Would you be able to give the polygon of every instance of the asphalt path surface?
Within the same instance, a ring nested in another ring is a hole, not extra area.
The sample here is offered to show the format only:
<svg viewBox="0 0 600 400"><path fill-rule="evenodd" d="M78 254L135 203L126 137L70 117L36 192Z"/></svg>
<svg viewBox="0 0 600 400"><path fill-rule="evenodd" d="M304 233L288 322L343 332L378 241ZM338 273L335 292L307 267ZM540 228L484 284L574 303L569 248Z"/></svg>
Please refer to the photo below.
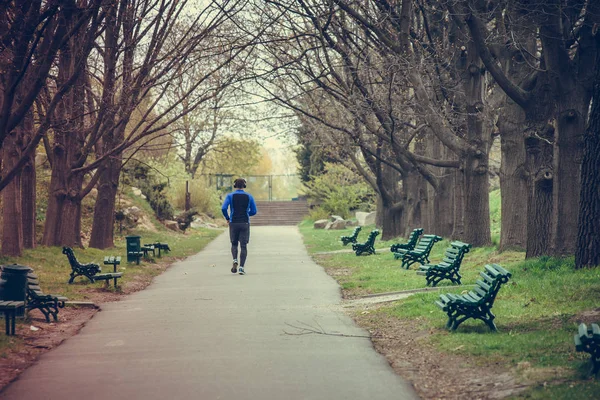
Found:
<svg viewBox="0 0 600 400"><path fill-rule="evenodd" d="M232 399L282 400L293 399L417 399L411 387L394 373L384 358L375 352L366 332L358 328L342 310L339 286L307 254L297 227L253 227L245 276L232 274L228 235L222 234L198 254L175 264L144 290L117 302L102 305L102 309L78 334L45 355L0 394L0 399L79 399Z"/></svg>

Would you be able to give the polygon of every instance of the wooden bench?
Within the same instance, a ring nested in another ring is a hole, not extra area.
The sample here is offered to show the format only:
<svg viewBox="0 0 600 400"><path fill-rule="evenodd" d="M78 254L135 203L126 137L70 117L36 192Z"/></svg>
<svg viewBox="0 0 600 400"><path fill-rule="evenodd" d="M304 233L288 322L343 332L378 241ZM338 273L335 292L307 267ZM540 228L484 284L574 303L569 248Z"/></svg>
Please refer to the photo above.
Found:
<svg viewBox="0 0 600 400"><path fill-rule="evenodd" d="M66 297L52 294L48 295L43 293L39 284L38 276L34 272L29 272L27 276L27 299L26 310L39 309L45 317L46 322L50 322L50 314L56 322L59 308L64 308L65 302L69 299Z"/></svg>
<svg viewBox="0 0 600 400"><path fill-rule="evenodd" d="M596 376L600 371L600 328L598 324L592 324L588 328L585 323L581 323L578 328L578 333L574 335L576 351L581 352L588 352L591 356L591 364L592 362L591 374Z"/></svg>
<svg viewBox="0 0 600 400"><path fill-rule="evenodd" d="M362 228L361 226L356 226L358 227L355 227L353 232L351 235L347 236L341 236L340 240L341 240L344 246L348 245L350 243L356 243L358 235Z"/></svg>
<svg viewBox="0 0 600 400"><path fill-rule="evenodd" d="M153 244L153 245L155 249L158 249L158 257L161 257L161 250L165 252L170 252L171 250L168 244L164 243L157 242Z"/></svg>
<svg viewBox="0 0 600 400"><path fill-rule="evenodd" d="M69 283L73 283L74 280L79 276L84 276L90 280L90 282L94 283L94 279L93 276L97 274L102 270L98 264L91 263L87 264L81 264L77 259L73 250L69 247L63 247L63 254L65 254L69 260L69 264L71 264L71 279L69 279Z"/></svg>
<svg viewBox="0 0 600 400"><path fill-rule="evenodd" d="M106 265L112 265L113 267L113 272L117 273L117 265L120 265L121 259L121 257L119 256L105 256L104 259L103 263Z"/></svg>
<svg viewBox="0 0 600 400"><path fill-rule="evenodd" d="M425 264L430 262L429 255L435 243L442 240L442 237L435 235L431 235L427 234L422 236L413 250L405 250L401 249L397 252L394 253L395 259L401 259L402 261L401 267L407 269L413 264L417 262L421 264Z"/></svg>
<svg viewBox="0 0 600 400"><path fill-rule="evenodd" d="M472 245L458 241L450 242L450 247L446 249L443 259L439 264L429 264L421 265L416 274L426 276L427 285L434 287L442 280L447 279L456 284L461 284L461 276L459 271L464 255L469 252Z"/></svg>
<svg viewBox="0 0 600 400"><path fill-rule="evenodd" d="M155 256L155 249L154 245L148 244L144 244L146 245L141 246L141 250L143 253L143 257L145 258L149 258L149 253L152 252L154 258Z"/></svg>
<svg viewBox="0 0 600 400"><path fill-rule="evenodd" d="M102 268L97 264L93 263L83 264L79 263L76 258L72 249L67 247L63 247L63 254L66 254L72 269L68 283L72 284L75 278L79 276L84 276L88 278L92 284L103 279L108 287L108 280L113 279L115 288L117 287L117 279L122 277L123 273L110 273L100 274Z"/></svg>
<svg viewBox="0 0 600 400"><path fill-rule="evenodd" d="M25 301L0 301L0 311L4 312L5 324L6 330L5 328L6 335L14 335L16 326L16 314L19 310L24 309L25 305Z"/></svg>
<svg viewBox="0 0 600 400"><path fill-rule="evenodd" d="M380 234L379 230L375 229L376 230L371 231L366 242L364 243L354 243L352 248L355 252L356 256L358 256L364 253L368 255L375 254L374 244L376 237Z"/></svg>
<svg viewBox="0 0 600 400"><path fill-rule="evenodd" d="M456 330L461 323L470 318L482 320L492 331L498 331L494 322L495 317L491 310L498 292L503 284L507 282L511 276L511 273L495 263L490 265L485 265L484 271L479 273L481 278L476 281L476 287L468 293L463 295L457 295L449 293L440 295L440 299L436 303L442 310L446 312L449 318L446 327L452 330Z"/></svg>
<svg viewBox="0 0 600 400"><path fill-rule="evenodd" d="M107 287L109 286L109 282L112 278L114 282L114 287L117 288L117 280L123 276L123 272L119 272L115 273L106 273L93 276L94 282L104 280L105 282L105 286Z"/></svg>
<svg viewBox="0 0 600 400"><path fill-rule="evenodd" d="M418 240L420 236L423 232L423 228L418 228L413 230L409 236L407 243L401 244L400 243L391 245L390 250L393 254L401 250L413 250L416 245Z"/></svg>

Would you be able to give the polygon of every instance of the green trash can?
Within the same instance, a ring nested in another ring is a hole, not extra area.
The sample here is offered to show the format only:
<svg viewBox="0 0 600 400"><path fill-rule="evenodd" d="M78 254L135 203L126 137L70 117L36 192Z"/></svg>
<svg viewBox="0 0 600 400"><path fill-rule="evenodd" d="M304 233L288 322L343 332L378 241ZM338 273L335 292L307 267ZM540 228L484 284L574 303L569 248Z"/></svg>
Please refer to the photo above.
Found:
<svg viewBox="0 0 600 400"><path fill-rule="evenodd" d="M7 301L26 301L27 287L27 273L32 270L31 267L14 264L10 265L4 265L0 274L0 300ZM16 317L24 317L24 310L20 310L16 313Z"/></svg>
<svg viewBox="0 0 600 400"><path fill-rule="evenodd" d="M137 260L137 256L129 254L131 253L129 252L140 252L141 250L141 236L133 235L126 236L127 263L128 262L136 262Z"/></svg>

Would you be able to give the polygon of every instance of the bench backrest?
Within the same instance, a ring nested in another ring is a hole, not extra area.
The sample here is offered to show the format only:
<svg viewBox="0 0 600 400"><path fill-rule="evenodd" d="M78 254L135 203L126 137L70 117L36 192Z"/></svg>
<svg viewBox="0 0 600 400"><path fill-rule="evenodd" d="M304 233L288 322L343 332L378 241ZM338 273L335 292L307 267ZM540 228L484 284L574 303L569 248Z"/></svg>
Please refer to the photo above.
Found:
<svg viewBox="0 0 600 400"><path fill-rule="evenodd" d="M34 298L44 296L44 294L41 289L39 285L39 280L38 276L34 273L32 272L28 272L27 277L27 293L29 296Z"/></svg>
<svg viewBox="0 0 600 400"><path fill-rule="evenodd" d="M600 328L598 324L592 323L589 328L585 323L581 323L578 328L578 333L574 335L575 339L576 346L576 350L579 351L592 352L592 346L600 346Z"/></svg>
<svg viewBox="0 0 600 400"><path fill-rule="evenodd" d="M484 266L484 272L480 272L480 278L476 282L476 287L466 295L471 297L475 300L487 304L490 308L497 294L503 284L507 282L511 276L511 273L497 264L492 264Z"/></svg>
<svg viewBox="0 0 600 400"><path fill-rule="evenodd" d="M362 229L362 227L360 226L356 226L354 230L352 235L350 236L356 238L359 233Z"/></svg>
<svg viewBox="0 0 600 400"><path fill-rule="evenodd" d="M376 237L380 234L379 230L375 229L376 230L371 231L366 242L365 241L365 245L373 245Z"/></svg>
<svg viewBox="0 0 600 400"><path fill-rule="evenodd" d="M63 247L63 252L67 257L72 268L77 268L81 265L80 264L77 260L72 249L68 247Z"/></svg>
<svg viewBox="0 0 600 400"><path fill-rule="evenodd" d="M459 266L462 262L464 255L469 252L472 245L458 241L450 242L450 246L446 250L442 262L440 263L446 266L450 266L455 267Z"/></svg>
<svg viewBox="0 0 600 400"><path fill-rule="evenodd" d="M78 262L76 258L72 249L68 247L63 247L63 254L66 254L72 269L77 271L81 269L85 266ZM101 270L99 266L95 265L95 266L97 270L96 272L100 272ZM92 264L87 264L88 267L94 265Z"/></svg>
<svg viewBox="0 0 600 400"><path fill-rule="evenodd" d="M424 235L420 238L419 242L412 251L418 253L429 254L432 248L435 243L442 240L442 237L435 235L431 235L427 234L429 235Z"/></svg>
<svg viewBox="0 0 600 400"><path fill-rule="evenodd" d="M423 232L423 228L418 228L413 230L409 236L408 241L406 245L406 247L413 248L415 247L420 236Z"/></svg>

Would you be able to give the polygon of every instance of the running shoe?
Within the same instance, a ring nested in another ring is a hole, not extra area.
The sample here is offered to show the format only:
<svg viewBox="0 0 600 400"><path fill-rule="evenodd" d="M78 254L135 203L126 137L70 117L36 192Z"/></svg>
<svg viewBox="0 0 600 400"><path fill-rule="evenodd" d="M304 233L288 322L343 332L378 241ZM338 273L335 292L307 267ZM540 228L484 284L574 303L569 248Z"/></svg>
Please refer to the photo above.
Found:
<svg viewBox="0 0 600 400"><path fill-rule="evenodd" d="M244 267L241 267L240 265L239 270L239 274L241 275L245 275Z"/></svg>
<svg viewBox="0 0 600 400"><path fill-rule="evenodd" d="M238 260L236 259L233 260L233 265L231 269L232 274L233 273L236 273L238 269Z"/></svg>

